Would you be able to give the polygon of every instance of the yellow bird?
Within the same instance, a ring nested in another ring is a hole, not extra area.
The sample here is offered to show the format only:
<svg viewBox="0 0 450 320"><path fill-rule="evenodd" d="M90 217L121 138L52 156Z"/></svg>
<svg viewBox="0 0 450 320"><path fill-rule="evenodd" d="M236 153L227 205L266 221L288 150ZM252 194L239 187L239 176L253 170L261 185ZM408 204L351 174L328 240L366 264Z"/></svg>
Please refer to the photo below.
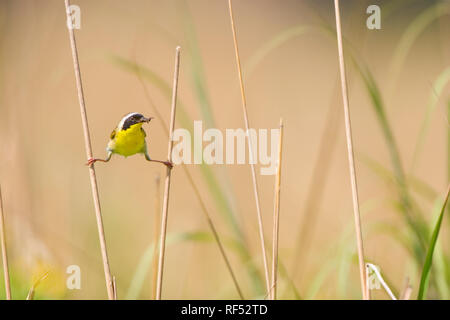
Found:
<svg viewBox="0 0 450 320"><path fill-rule="evenodd" d="M128 114L123 117L117 126L112 132L110 136L110 140L107 146L107 155L106 159L96 159L92 158L88 160L87 165L91 165L97 161L108 162L111 158L113 154L118 154L127 157L139 153L144 154L146 160L161 163L172 169L172 163L168 161L154 160L149 157L147 150L147 145L145 140L146 134L142 126L145 123L149 123L153 117L146 118L141 114L134 112Z"/></svg>

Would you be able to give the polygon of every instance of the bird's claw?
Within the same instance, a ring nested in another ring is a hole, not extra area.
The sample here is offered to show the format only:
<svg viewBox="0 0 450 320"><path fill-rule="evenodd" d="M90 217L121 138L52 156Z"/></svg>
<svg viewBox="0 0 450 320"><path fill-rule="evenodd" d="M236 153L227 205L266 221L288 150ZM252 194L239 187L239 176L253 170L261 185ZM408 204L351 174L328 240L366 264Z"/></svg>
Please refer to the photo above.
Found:
<svg viewBox="0 0 450 320"><path fill-rule="evenodd" d="M85 165L89 166L89 167L93 165L97 160L98 159L91 158L90 157Z"/></svg>
<svg viewBox="0 0 450 320"><path fill-rule="evenodd" d="M170 169L174 168L173 167L173 163L169 161L164 161L163 164L165 165Z"/></svg>

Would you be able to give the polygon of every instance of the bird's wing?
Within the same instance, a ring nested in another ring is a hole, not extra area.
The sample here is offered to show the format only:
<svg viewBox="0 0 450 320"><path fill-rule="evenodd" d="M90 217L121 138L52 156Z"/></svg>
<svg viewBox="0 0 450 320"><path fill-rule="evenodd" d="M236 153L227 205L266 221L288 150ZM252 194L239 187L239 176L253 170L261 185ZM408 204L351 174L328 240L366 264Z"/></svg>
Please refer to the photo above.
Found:
<svg viewBox="0 0 450 320"><path fill-rule="evenodd" d="M110 139L113 140L114 139L116 134L116 130L115 129L111 132L110 137Z"/></svg>
<svg viewBox="0 0 450 320"><path fill-rule="evenodd" d="M145 131L141 126L141 130L144 135L145 138L146 136L146 132Z"/></svg>

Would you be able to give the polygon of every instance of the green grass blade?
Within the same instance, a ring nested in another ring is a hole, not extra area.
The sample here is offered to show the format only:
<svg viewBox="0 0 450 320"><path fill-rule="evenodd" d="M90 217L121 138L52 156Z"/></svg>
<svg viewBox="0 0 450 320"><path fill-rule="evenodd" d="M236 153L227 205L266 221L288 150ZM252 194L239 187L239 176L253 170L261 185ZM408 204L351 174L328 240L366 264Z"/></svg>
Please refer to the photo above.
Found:
<svg viewBox="0 0 450 320"><path fill-rule="evenodd" d="M450 98L447 104L447 177L449 183L450 181L450 128L449 124L450 114Z"/></svg>
<svg viewBox="0 0 450 320"><path fill-rule="evenodd" d="M418 157L423 146L426 134L430 124L431 117L438 104L440 96L441 96L443 91L450 80L450 66L443 71L439 75L433 85L431 94L424 119L422 123L420 131L418 137L416 141L416 145L414 151L411 169L412 173L418 160Z"/></svg>
<svg viewBox="0 0 450 320"><path fill-rule="evenodd" d="M444 15L450 14L450 7L449 3L438 2L422 11L408 26L402 36L393 56L389 71L391 82L388 97L390 97L401 70L408 54L419 35L430 25L439 18Z"/></svg>
<svg viewBox="0 0 450 320"><path fill-rule="evenodd" d="M446 257L444 249L442 245L442 241L438 241L436 244L435 251L433 257L433 273L436 285L436 290L439 295L439 299L448 300L450 293L450 281L448 281L446 272L448 267L445 263L448 263ZM437 221L439 216L442 205L442 200L440 195L435 202L431 216L433 217L432 221Z"/></svg>
<svg viewBox="0 0 450 320"><path fill-rule="evenodd" d="M177 2L180 14L180 20L184 24L185 36L187 40L188 54L190 61L190 74L193 85L193 91L197 100L200 112L205 123L206 128L216 127L214 119L213 110L208 88L205 70L197 36L194 20L188 5L186 1ZM209 166L202 164L201 169L206 182L218 207L222 212L240 241L244 242L244 236L242 231L239 226L236 213L232 205L235 199L228 175L226 174L221 175L220 183L218 177ZM218 170L226 171L226 168L219 168Z"/></svg>
<svg viewBox="0 0 450 320"><path fill-rule="evenodd" d="M419 245L424 249L426 242L427 228L422 216L418 214L413 206L413 202L408 189L407 181L400 158L400 154L390 125L386 115L382 97L374 78L370 71L367 67L362 67L353 60L364 81L364 83L371 99L373 107L382 130L386 142L388 147L395 175L396 182L398 186L399 194L405 219L413 232ZM422 261L423 257L422 250L418 252L418 261Z"/></svg>
<svg viewBox="0 0 450 320"><path fill-rule="evenodd" d="M250 75L261 61L268 55L272 52L280 47L285 43L286 43L294 38L304 34L308 32L313 28L309 26L300 25L288 28L277 34L272 38L267 41L260 47L255 51L245 64L244 71L245 75Z"/></svg>
<svg viewBox="0 0 450 320"><path fill-rule="evenodd" d="M287 270L285 266L280 259L279 263L280 269L280 273L282 277L286 280L294 295L294 299L297 300L302 300L302 297L299 291L290 275L289 275Z"/></svg>
<svg viewBox="0 0 450 320"><path fill-rule="evenodd" d="M389 169L379 162L374 159L368 155L363 153L358 153L357 155L361 162L367 166L371 170L389 186L395 185L395 174ZM411 191L422 197L426 200L432 203L438 195L437 191L425 181L420 178L413 175L408 175L407 179L411 188Z"/></svg>
<svg viewBox="0 0 450 320"><path fill-rule="evenodd" d="M426 298L426 294L427 292L430 275L431 267L432 265L433 255L436 245L444 214L446 205L449 197L450 189L450 184L445 197L444 202L440 211L440 213L432 234L427 253L424 265L422 271L421 279L419 289L417 300L422 300Z"/></svg>
<svg viewBox="0 0 450 320"><path fill-rule="evenodd" d="M167 99L171 100L171 91L172 93L171 85L160 76L158 74L147 68L130 60L117 56L111 56L111 60L114 64L127 71L143 77L146 80L153 84L156 88L162 92ZM192 124L181 99L178 99L177 112L177 120L179 120L182 126L192 132L193 129ZM164 119L159 119L162 121Z"/></svg>
<svg viewBox="0 0 450 320"><path fill-rule="evenodd" d="M215 127L213 114L210 101L202 58L197 38L197 34L195 28L194 21L191 15L189 7L185 1L177 2L179 14L184 27L185 37L187 40L187 44L190 61L190 71L191 80L193 84L193 88L198 102L199 109L205 122L207 128Z"/></svg>

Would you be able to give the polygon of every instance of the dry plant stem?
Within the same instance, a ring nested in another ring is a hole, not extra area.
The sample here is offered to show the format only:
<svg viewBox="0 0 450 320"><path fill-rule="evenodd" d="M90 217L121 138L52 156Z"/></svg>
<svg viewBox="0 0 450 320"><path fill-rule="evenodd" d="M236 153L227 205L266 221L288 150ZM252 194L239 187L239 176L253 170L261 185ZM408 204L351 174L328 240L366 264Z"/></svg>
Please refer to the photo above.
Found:
<svg viewBox="0 0 450 320"><path fill-rule="evenodd" d="M276 300L277 286L278 257L279 226L280 204L280 198L281 176L282 153L282 149L283 135L284 128L282 119L280 119L280 123L279 128L280 132L279 134L278 165L277 169L275 183L274 212L273 219L274 217L273 226L273 243L272 250L273 248L272 261L272 281L270 298L273 300Z"/></svg>
<svg viewBox="0 0 450 320"><path fill-rule="evenodd" d="M117 300L117 291L116 280L115 276L112 277L114 294L113 300Z"/></svg>
<svg viewBox="0 0 450 320"><path fill-rule="evenodd" d="M350 116L347 83L344 57L342 39L341 23L339 5L339 0L335 0L335 5L336 25L338 49L340 74L341 74L341 85L344 109L345 123L346 136L351 185L352 189L352 195L357 243L357 247L359 262L360 276L363 299L366 300L369 298L367 294L366 285L366 279L363 244L359 205L357 183L354 159L353 145L352 136Z"/></svg>
<svg viewBox="0 0 450 320"><path fill-rule="evenodd" d="M156 293L156 300L161 300L162 283L164 262L166 233L168 217L169 194L170 188L171 172L172 168L166 167L166 173L164 195L160 234L160 245L158 265L158 273ZM173 146L173 140L172 140L175 123L176 107L178 84L180 60L180 47L176 48L175 66L173 82L172 100L171 111L171 118L169 131L168 154L168 161L172 161L171 157Z"/></svg>
<svg viewBox="0 0 450 320"><path fill-rule="evenodd" d="M244 301L244 296L241 290L238 282L236 277L221 241L216 228L211 218L201 194L193 178L185 164L181 164L181 166L195 194L195 195L199 202L206 219L209 227L219 248L219 250L224 260L240 298ZM163 118L159 111L154 104L142 78L138 71L138 78L144 90L145 95L148 101L156 114L157 114L158 118ZM165 132L169 135L169 130L163 121L162 125Z"/></svg>
<svg viewBox="0 0 450 320"><path fill-rule="evenodd" d="M405 284L401 294L399 300L409 300L412 292L412 286L410 284L408 276L405 281Z"/></svg>
<svg viewBox="0 0 450 320"><path fill-rule="evenodd" d="M369 284L369 276L370 268L369 264L366 264L365 267L365 278L366 284L365 288L366 292L365 291L365 296L367 300L371 300L371 292ZM363 295L364 297L364 292Z"/></svg>
<svg viewBox="0 0 450 320"><path fill-rule="evenodd" d="M101 212L97 183L94 165L90 165L88 171L89 169L92 193L94 204L101 251L108 297L111 301L114 297L114 292L108 257L107 252L105 236ZM73 28L68 28L73 60L79 102L83 128L84 134L85 146L87 158L89 159L93 158L90 137L88 122L85 105L84 95L83 90L77 50L74 32ZM70 19L69 0L65 0L66 12L67 18Z"/></svg>
<svg viewBox="0 0 450 320"><path fill-rule="evenodd" d="M11 293L10 280L8 262L7 249L6 242L5 229L4 220L3 201L2 197L1 186L0 187L0 234L1 242L2 258L4 277L5 286L6 294L6 298L7 300L11 300Z"/></svg>
<svg viewBox="0 0 450 320"><path fill-rule="evenodd" d="M410 299L412 292L412 287L410 286L408 286L405 290L401 298L401 300L410 300Z"/></svg>
<svg viewBox="0 0 450 320"><path fill-rule="evenodd" d="M159 229L158 227L160 223L160 209L161 211L160 204L160 175L158 174L155 179L155 200L154 223L154 242L153 240L154 246L153 256L152 279L152 292L151 290L152 299L155 299L156 295L157 267L158 269L158 249Z"/></svg>
<svg viewBox="0 0 450 320"><path fill-rule="evenodd" d="M233 13L232 6L232 2L233 1L229 0L229 11L233 36L235 51L236 61L238 72L239 78L243 112L246 129L247 136L247 140L249 145L249 154L251 169L254 195L256 203L257 215L262 254L264 266L266 285L266 294L270 294L270 285L268 265L264 237L264 231L260 205L259 193L257 184L255 167L253 163L254 156L253 151L252 142L249 136L249 121L248 117L247 106L242 73L240 61L238 45Z"/></svg>

